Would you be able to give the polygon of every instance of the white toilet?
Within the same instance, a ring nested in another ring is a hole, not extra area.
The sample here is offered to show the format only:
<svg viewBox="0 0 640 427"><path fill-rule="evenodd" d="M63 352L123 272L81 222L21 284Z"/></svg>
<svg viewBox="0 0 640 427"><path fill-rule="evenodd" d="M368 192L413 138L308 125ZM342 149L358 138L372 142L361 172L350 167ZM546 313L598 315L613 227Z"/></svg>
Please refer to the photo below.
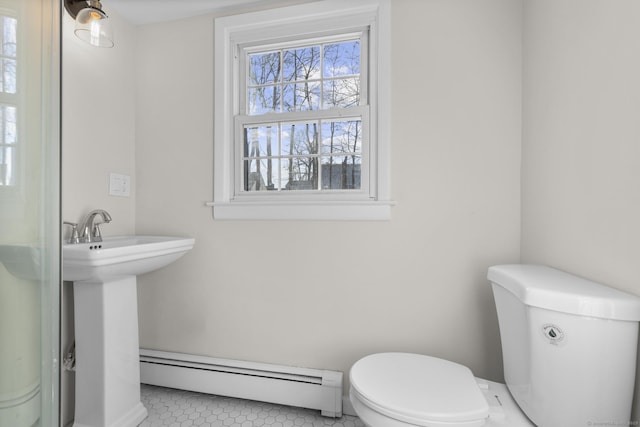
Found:
<svg viewBox="0 0 640 427"><path fill-rule="evenodd" d="M449 427L499 426L580 427L600 425L629 425L635 377L640 298L545 266L523 265L492 266L487 273L492 285L500 328L506 385L473 377L469 369L457 363L422 355L402 353L384 353L367 356L355 363L350 372L350 399L357 414L365 424L371 427L405 427L412 426Z"/></svg>

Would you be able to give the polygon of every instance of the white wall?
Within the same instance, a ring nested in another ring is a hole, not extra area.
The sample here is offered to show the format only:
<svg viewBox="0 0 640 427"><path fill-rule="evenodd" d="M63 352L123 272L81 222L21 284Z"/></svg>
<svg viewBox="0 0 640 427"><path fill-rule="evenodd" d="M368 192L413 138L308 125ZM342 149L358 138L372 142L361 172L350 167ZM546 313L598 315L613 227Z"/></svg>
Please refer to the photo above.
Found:
<svg viewBox="0 0 640 427"><path fill-rule="evenodd" d="M76 38L73 33L73 20L66 12L63 17L63 60L62 135L63 157L62 180L62 216L65 221L79 222L89 211L100 208L108 211L114 220L101 228L105 236L132 233L135 225L135 189L130 197L108 196L109 174L113 172L131 176L132 183L135 183L135 28L122 19L115 11L108 10L114 29L116 46L112 49L96 48Z"/></svg>
<svg viewBox="0 0 640 427"><path fill-rule="evenodd" d="M485 278L488 265L519 261L520 224L521 2L510 0L405 0L392 2L392 191L397 204L390 222L216 222L204 203L212 198L213 130L213 17L199 17L171 23L141 27L138 32L136 102L136 232L187 235L196 237L196 247L176 264L139 278L140 341L142 347L212 356L346 371L356 359L375 351L415 351L441 356L469 365L476 374L498 380L502 378L497 323L490 290Z"/></svg>
<svg viewBox="0 0 640 427"><path fill-rule="evenodd" d="M538 0L526 2L524 41L525 50L523 157L523 200L522 257L524 262L543 263L640 295L640 156L640 3L634 0L603 1L599 0Z"/></svg>

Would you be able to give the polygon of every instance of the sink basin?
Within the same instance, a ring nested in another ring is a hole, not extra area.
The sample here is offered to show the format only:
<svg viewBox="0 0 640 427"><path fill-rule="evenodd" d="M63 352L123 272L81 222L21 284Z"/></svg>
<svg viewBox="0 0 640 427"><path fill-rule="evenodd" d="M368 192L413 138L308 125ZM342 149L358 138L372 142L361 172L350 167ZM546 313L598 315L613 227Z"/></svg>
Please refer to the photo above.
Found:
<svg viewBox="0 0 640 427"><path fill-rule="evenodd" d="M194 246L194 238L156 236L122 236L104 238L102 242L63 245L63 280L73 281L74 303L74 321L76 348L76 373L75 416L74 427L137 427L148 414L140 398L139 346L137 304L137 276L163 267L181 257Z"/></svg>
<svg viewBox="0 0 640 427"><path fill-rule="evenodd" d="M86 281L108 281L119 277L134 276L152 271L168 265L179 258L192 248L195 240L191 238L160 236L121 236L104 238L102 242L98 242L63 245L63 279L67 281L81 282Z"/></svg>
<svg viewBox="0 0 640 427"><path fill-rule="evenodd" d="M15 244L11 245L0 245L0 261L5 267L9 273L18 278L32 280L40 280L42 276L41 263L42 249L35 244Z"/></svg>

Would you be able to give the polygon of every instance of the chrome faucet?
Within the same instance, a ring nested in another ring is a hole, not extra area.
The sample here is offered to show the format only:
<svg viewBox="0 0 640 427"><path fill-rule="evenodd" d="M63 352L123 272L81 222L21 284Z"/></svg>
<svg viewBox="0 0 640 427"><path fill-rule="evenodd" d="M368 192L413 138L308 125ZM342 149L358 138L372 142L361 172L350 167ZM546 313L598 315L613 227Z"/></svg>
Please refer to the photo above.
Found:
<svg viewBox="0 0 640 427"><path fill-rule="evenodd" d="M102 223L109 223L112 219L109 213L101 209L91 211L81 222L80 230L82 231L80 238L80 242L86 243L95 242L102 242L102 238L99 226ZM95 222L95 220L98 215L102 217L102 222Z"/></svg>

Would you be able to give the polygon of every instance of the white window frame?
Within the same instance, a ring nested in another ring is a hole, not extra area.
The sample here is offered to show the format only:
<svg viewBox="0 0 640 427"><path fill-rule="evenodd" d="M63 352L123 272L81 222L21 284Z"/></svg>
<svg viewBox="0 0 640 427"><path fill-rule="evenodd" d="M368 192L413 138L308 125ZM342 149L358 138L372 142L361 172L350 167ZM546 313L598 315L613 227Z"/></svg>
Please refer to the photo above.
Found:
<svg viewBox="0 0 640 427"><path fill-rule="evenodd" d="M214 190L213 215L215 219L274 220L390 220L392 202L390 198L390 21L390 0L325 0L307 4L219 18L215 20L215 68L214 169ZM361 191L309 192L258 192L251 194L239 191L240 161L236 134L242 130L240 92L240 78L243 74L240 69L240 53L244 46L278 40L307 39L340 32L348 33L364 28L368 31L368 71L366 75L368 86L368 106L359 109L368 137L368 147L363 147L363 160L368 178Z"/></svg>

